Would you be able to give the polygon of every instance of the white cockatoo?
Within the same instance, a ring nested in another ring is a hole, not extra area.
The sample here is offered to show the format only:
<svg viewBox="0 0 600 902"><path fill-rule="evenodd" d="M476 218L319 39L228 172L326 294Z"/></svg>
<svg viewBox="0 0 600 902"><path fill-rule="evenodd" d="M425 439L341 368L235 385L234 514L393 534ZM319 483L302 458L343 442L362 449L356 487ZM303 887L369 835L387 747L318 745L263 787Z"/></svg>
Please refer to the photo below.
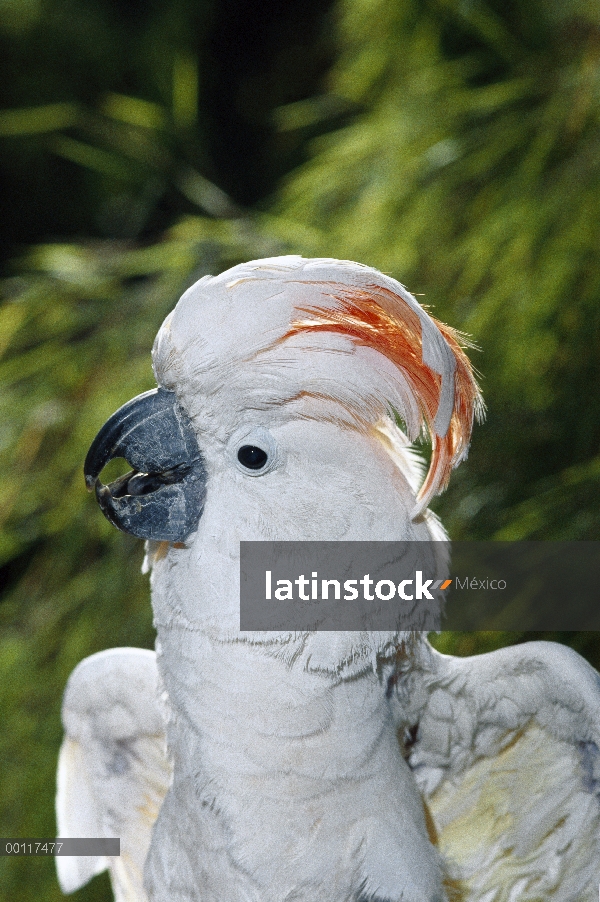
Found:
<svg viewBox="0 0 600 902"><path fill-rule="evenodd" d="M146 567L150 570L157 653L127 648L102 652L83 661L71 675L62 705L65 736L59 759L57 806L59 836L121 837L120 858L57 858L60 885L69 893L108 867L118 902L523 902L596 900L600 878L600 677L577 653L552 643L531 643L472 658L451 658L435 652L422 632L240 632L240 540L444 540L445 532L426 506L468 450L472 422L482 403L468 362L453 331L432 319L399 282L359 263L286 256L241 264L214 278L205 276L185 293L158 333L152 356L158 387L123 406L100 431L86 460L86 479L112 523L148 541ZM425 481L409 445L425 427L431 436L432 458ZM126 457L134 471L105 487L98 478L105 463L114 457Z"/></svg>

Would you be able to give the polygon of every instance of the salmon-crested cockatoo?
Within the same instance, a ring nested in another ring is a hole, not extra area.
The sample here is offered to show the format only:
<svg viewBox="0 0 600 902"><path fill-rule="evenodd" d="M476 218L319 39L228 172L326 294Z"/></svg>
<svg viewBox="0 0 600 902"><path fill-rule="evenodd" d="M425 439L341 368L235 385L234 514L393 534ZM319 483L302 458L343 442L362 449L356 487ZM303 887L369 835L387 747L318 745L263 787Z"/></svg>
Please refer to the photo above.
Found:
<svg viewBox="0 0 600 902"><path fill-rule="evenodd" d="M107 867L118 902L525 902L596 900L600 879L600 686L598 674L572 650L549 643L530 643L473 658L453 658L436 653L422 632L240 632L240 542L246 540L444 540L445 532L426 506L467 453L473 418L482 409L479 392L456 333L433 319L400 283L369 267L346 261L285 256L238 265L214 278L205 276L186 292L160 329L152 352L158 388L127 402L101 429L88 454L84 474L106 516L118 527L147 540L157 652L119 648L86 658L72 674L65 692L57 801L59 836L121 837L120 858L56 858L63 891L72 892ZM410 445L425 428L430 434L433 456L424 481ZM134 470L106 487L98 478L106 462L125 457Z"/></svg>

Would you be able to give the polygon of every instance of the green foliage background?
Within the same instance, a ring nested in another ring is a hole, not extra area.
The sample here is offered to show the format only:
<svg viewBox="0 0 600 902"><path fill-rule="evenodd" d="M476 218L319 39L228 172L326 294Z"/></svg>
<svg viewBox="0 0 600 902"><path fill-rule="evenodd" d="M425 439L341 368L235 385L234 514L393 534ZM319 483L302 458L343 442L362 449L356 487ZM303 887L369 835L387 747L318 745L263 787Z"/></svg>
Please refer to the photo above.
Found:
<svg viewBox="0 0 600 902"><path fill-rule="evenodd" d="M108 0L0 0L0 51L9 70L0 120L0 158L7 200L2 218L5 270L0 321L0 574L2 590L0 609L0 834L5 837L54 835L54 774L60 739L60 698L69 671L86 655L111 645L153 645L147 581L140 573L142 544L111 529L85 492L80 467L99 425L124 401L153 385L149 352L157 328L184 288L201 276L246 259L286 252L356 259L395 275L448 323L473 335L482 352L473 352L488 407L488 421L476 430L470 457L436 505L453 538L598 539L600 531L600 312L600 11L592 0L339 0L290 12L283 3L179 2L119 5ZM0 899L61 899L50 861L0 858ZM445 650L465 655L533 637L522 634L442 634L435 642ZM550 635L575 647L599 667L600 644L594 633ZM72 897L93 902L112 898L105 875Z"/></svg>

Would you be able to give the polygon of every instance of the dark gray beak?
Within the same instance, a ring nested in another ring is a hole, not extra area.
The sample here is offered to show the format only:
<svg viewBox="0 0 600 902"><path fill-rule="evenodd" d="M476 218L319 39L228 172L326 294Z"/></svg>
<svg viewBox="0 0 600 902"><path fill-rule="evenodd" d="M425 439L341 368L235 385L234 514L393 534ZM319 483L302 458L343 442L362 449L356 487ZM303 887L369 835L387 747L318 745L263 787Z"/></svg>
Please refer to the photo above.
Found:
<svg viewBox="0 0 600 902"><path fill-rule="evenodd" d="M107 519L118 528L140 538L175 542L185 541L196 528L203 509L206 491L206 470L190 420L179 405L173 392L158 388L139 395L117 410L104 425L92 443L84 464L84 474L88 490L95 488L96 498ZM133 470L108 485L101 484L99 477L104 466L113 458L125 458Z"/></svg>

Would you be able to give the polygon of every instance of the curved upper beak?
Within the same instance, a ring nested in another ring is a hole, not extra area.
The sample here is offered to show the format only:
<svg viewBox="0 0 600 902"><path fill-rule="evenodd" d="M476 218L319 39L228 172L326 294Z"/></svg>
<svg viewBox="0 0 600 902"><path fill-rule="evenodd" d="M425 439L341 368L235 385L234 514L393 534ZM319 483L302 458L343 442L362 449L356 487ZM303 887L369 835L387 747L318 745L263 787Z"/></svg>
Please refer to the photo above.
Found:
<svg viewBox="0 0 600 902"><path fill-rule="evenodd" d="M84 464L84 476L89 491L95 488L96 497L105 516L118 528L140 538L156 540L184 541L196 528L203 509L206 492L206 471L191 422L179 405L173 392L158 388L137 396L114 413L101 429L91 445ZM114 458L125 458L133 470L106 486L100 480L100 474L105 465Z"/></svg>

